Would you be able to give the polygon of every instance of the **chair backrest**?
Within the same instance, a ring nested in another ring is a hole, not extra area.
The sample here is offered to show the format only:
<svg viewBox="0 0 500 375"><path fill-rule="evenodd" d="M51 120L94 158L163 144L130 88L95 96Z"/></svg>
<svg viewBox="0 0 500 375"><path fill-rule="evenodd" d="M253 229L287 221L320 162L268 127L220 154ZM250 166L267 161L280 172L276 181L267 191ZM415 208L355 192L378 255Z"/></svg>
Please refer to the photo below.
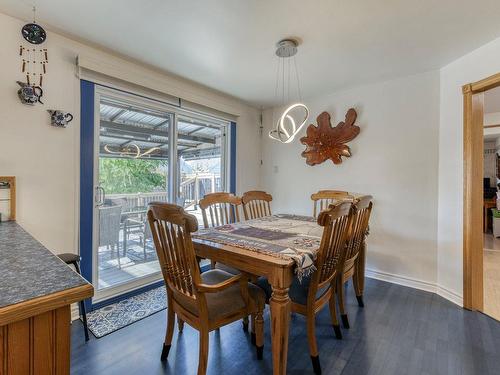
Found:
<svg viewBox="0 0 500 375"><path fill-rule="evenodd" d="M240 222L240 215L239 208L242 203L241 198L229 193L222 192L207 194L199 201L199 205L202 211L203 220L205 228L214 227L237 222Z"/></svg>
<svg viewBox="0 0 500 375"><path fill-rule="evenodd" d="M351 202L341 202L331 205L320 213L317 221L320 226L324 227L321 243L316 262L317 270L312 282L318 289L322 287L333 280L334 277L343 269L346 253L346 242L351 228L353 216L353 206Z"/></svg>
<svg viewBox="0 0 500 375"><path fill-rule="evenodd" d="M148 220L151 229L158 258L165 282L170 289L185 296L196 300L196 290L195 286L201 283L200 273L191 238L191 233L197 231L198 225L196 217L186 213L182 207L172 204L160 202L153 202L149 203Z"/></svg>
<svg viewBox="0 0 500 375"><path fill-rule="evenodd" d="M103 206L99 207L99 246L103 246L114 245L118 244L119 240L119 236L121 221L122 205L116 205L114 206Z"/></svg>
<svg viewBox="0 0 500 375"><path fill-rule="evenodd" d="M311 195L311 200L313 200L313 216L316 218L319 213L323 210L328 208L330 204L335 203L339 201L347 201L354 202L355 197L346 191L330 190L321 190Z"/></svg>
<svg viewBox="0 0 500 375"><path fill-rule="evenodd" d="M350 233L348 237L348 240L346 256L346 260L351 259L358 255L368 230L369 221L372 209L372 196L368 195L357 198L353 208L353 220Z"/></svg>
<svg viewBox="0 0 500 375"><path fill-rule="evenodd" d="M242 201L244 214L246 220L249 220L272 215L271 210L270 203L272 200L272 196L264 191L256 191L249 191L244 193L242 197Z"/></svg>

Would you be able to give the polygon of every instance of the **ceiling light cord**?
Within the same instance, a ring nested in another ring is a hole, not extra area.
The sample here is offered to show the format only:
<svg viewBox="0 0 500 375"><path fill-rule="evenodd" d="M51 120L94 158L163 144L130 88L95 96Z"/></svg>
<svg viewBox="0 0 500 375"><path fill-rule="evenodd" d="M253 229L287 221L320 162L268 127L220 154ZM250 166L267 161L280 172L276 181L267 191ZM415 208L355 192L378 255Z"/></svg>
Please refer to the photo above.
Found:
<svg viewBox="0 0 500 375"><path fill-rule="evenodd" d="M297 67L296 56L293 56L294 65L295 69L297 84L297 89L298 93L299 101L302 102L302 96L301 92L300 81Z"/></svg>

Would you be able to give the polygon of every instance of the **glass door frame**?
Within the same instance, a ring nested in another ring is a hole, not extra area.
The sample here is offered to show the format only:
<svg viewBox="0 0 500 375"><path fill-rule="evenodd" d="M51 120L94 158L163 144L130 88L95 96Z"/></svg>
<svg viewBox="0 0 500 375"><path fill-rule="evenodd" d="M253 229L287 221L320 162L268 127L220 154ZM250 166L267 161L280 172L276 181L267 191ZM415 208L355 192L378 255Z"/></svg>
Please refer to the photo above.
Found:
<svg viewBox="0 0 500 375"><path fill-rule="evenodd" d="M177 162L178 158L177 141L179 116L193 118L204 121L208 121L221 127L221 183L225 192L231 189L230 183L231 173L235 169L231 164L235 158L231 153L235 136L231 133L236 131L231 122L205 114L191 111L154 99L147 98L136 94L103 86L98 84L94 84L94 93L93 104L94 108L93 145L94 149L93 158L93 198L92 244L91 276L93 285L98 286L98 258L97 253L99 241L99 213L96 198L96 189L99 184L100 117L100 108L101 96L127 101L167 113L172 116L172 122L168 129L168 165L167 196L169 202L175 202L179 193L180 181ZM150 275L137 278L133 280L100 290L95 287L95 294L92 300L92 305L106 304L103 301L110 301L144 289L154 287L163 283L160 271Z"/></svg>

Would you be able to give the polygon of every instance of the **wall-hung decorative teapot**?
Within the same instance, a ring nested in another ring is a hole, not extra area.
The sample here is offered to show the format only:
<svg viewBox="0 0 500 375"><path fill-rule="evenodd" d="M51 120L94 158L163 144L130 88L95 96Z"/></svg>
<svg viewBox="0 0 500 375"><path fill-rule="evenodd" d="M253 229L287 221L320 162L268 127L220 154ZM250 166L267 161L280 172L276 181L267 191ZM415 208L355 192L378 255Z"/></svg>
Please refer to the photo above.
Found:
<svg viewBox="0 0 500 375"><path fill-rule="evenodd" d="M62 111L60 110L48 110L51 116L51 125L58 127L62 127L65 128L68 124L70 122L73 120L73 116L71 113Z"/></svg>
<svg viewBox="0 0 500 375"><path fill-rule="evenodd" d="M22 87L17 92L20 99L23 104L33 105L38 102L42 104L41 98L43 95L43 91L41 87L37 86L32 86L26 83L19 81L16 82Z"/></svg>

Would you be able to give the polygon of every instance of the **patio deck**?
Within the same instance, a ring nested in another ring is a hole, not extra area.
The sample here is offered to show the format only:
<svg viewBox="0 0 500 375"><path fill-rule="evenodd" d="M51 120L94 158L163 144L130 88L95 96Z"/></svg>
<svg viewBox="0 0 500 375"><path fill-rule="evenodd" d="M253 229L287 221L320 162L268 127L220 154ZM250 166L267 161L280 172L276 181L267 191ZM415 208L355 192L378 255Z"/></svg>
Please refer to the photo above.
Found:
<svg viewBox="0 0 500 375"><path fill-rule="evenodd" d="M143 246L140 237L140 233L134 233L128 236L126 254L123 254L123 230L120 230L120 247L119 251L121 268L118 267L118 262L117 251L102 247L99 249L98 290L102 289L112 287L160 272L160 268L152 240L150 239L146 241L146 251L144 252ZM188 212L196 216L201 227L203 227L201 210L199 208L195 209L191 208ZM157 279L162 279L160 274ZM203 265L209 262L204 261Z"/></svg>

